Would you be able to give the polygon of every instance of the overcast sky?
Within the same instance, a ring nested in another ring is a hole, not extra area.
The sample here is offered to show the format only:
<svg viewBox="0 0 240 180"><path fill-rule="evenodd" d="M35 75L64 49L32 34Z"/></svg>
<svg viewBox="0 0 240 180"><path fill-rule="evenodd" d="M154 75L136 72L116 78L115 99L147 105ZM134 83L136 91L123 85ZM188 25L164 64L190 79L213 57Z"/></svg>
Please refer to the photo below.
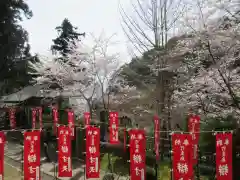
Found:
<svg viewBox="0 0 240 180"><path fill-rule="evenodd" d="M103 1L95 0L26 0L30 8L33 12L33 16L30 20L26 20L22 23L24 28L28 31L29 35L29 39L33 53L38 53L44 55L48 54L50 47L52 44L52 39L56 38L57 34L55 28L55 27L60 25L64 18L68 18L75 27L76 25L79 29L79 32L94 33L97 37L103 31L105 32L106 36L110 36L115 33L117 33L117 39L115 38L119 43L116 47L116 51L122 54L122 61L128 61L129 59L126 46L126 39L122 31L120 24L120 17L118 8L118 4L119 0L101 0ZM121 4L127 5L130 0L121 0Z"/></svg>

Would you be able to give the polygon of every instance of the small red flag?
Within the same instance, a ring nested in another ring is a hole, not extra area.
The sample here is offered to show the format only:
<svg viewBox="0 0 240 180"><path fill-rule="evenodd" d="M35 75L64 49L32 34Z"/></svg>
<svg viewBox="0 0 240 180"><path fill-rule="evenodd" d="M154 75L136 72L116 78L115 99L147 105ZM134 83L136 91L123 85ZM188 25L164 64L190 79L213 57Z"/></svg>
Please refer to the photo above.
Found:
<svg viewBox="0 0 240 180"><path fill-rule="evenodd" d="M58 176L61 177L72 177L72 169L71 152L71 137L69 127L65 126L59 126L58 129Z"/></svg>
<svg viewBox="0 0 240 180"><path fill-rule="evenodd" d="M10 108L9 111L9 115L10 125L11 129L15 129L16 127L16 119L15 115L16 113L16 109L12 108Z"/></svg>
<svg viewBox="0 0 240 180"><path fill-rule="evenodd" d="M200 133L200 117L197 115L190 115L188 121L188 130L191 134L192 132L192 138L193 154L193 165L197 164L198 158L198 146L200 134L199 131Z"/></svg>
<svg viewBox="0 0 240 180"><path fill-rule="evenodd" d="M36 129L36 121L37 109L33 108L32 109L32 129Z"/></svg>
<svg viewBox="0 0 240 180"><path fill-rule="evenodd" d="M218 133L216 136L216 170L217 180L232 180L232 133Z"/></svg>
<svg viewBox="0 0 240 180"><path fill-rule="evenodd" d="M43 128L42 119L42 107L38 107L38 111L39 121L39 126L41 130Z"/></svg>
<svg viewBox="0 0 240 180"><path fill-rule="evenodd" d="M110 130L109 134L110 136L109 140L110 144L118 144L119 142L118 131L119 127L118 112L110 112L109 115L109 132Z"/></svg>
<svg viewBox="0 0 240 180"><path fill-rule="evenodd" d="M84 112L84 114L85 126L91 125L90 124L90 120L91 122L90 116L90 112Z"/></svg>
<svg viewBox="0 0 240 180"><path fill-rule="evenodd" d="M86 178L100 178L100 129L96 127L90 126L89 125L86 129Z"/></svg>
<svg viewBox="0 0 240 180"><path fill-rule="evenodd" d="M24 179L38 179L40 180L41 176L40 175L40 131L33 131L31 132L25 132L24 135Z"/></svg>
<svg viewBox="0 0 240 180"><path fill-rule="evenodd" d="M130 169L131 175L130 175L132 180L146 180L146 141L145 132L144 130L136 129L131 129L129 132L130 140L129 145L130 143Z"/></svg>
<svg viewBox="0 0 240 180"><path fill-rule="evenodd" d="M55 106L52 110L53 114L53 124L54 132L57 136L58 119L58 110Z"/></svg>
<svg viewBox="0 0 240 180"><path fill-rule="evenodd" d="M173 173L174 179L179 180L177 179L187 180L192 179L193 175L192 156L192 136L189 134L173 134L172 136L172 140L173 160Z"/></svg>
<svg viewBox="0 0 240 180"><path fill-rule="evenodd" d="M75 135L74 120L74 112L71 110L69 110L68 113L68 125L70 129L70 135L73 139Z"/></svg>

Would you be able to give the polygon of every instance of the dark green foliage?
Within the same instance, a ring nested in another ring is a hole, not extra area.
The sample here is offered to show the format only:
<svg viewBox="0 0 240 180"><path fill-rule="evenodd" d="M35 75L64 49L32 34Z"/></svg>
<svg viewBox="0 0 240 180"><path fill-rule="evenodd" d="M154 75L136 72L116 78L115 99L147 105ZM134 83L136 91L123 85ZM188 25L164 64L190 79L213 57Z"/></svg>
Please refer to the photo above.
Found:
<svg viewBox="0 0 240 180"><path fill-rule="evenodd" d="M138 87L143 87L143 82L146 84L153 84L155 83L155 79L156 77L151 70L151 67L150 67L153 63L154 56L153 51L151 51L145 52L142 57L134 58L133 58L131 62L123 67L122 66L122 70L121 74L125 79L128 83L130 85L134 85Z"/></svg>
<svg viewBox="0 0 240 180"><path fill-rule="evenodd" d="M56 29L58 33L58 37L55 39L53 39L54 46L53 44L51 47L51 51L52 49L53 53L57 53L57 52L63 56L64 57L68 56L67 55L70 51L68 45L71 42L75 43L74 42L74 40L79 40L80 35L81 36L85 36L85 33L79 33L75 30L77 30L77 28L73 26L69 20L65 18L62 23L61 26L56 27Z"/></svg>
<svg viewBox="0 0 240 180"><path fill-rule="evenodd" d="M32 18L32 13L29 8L27 4L22 0L14 1L16 0L1 0L0 3L0 80L3 84L4 88L1 88L1 94L13 92L12 91L13 88L20 88L26 85L30 82L32 78L27 75L28 68L27 61L34 59L30 53L30 47L28 43L28 34L22 27L19 23L23 20L21 16L25 16L27 18Z"/></svg>

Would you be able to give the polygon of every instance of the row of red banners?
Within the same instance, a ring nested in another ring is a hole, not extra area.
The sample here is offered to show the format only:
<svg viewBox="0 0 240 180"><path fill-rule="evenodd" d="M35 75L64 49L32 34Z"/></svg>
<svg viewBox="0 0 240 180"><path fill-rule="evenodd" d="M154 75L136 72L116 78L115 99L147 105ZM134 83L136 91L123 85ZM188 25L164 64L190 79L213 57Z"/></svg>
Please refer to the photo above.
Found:
<svg viewBox="0 0 240 180"><path fill-rule="evenodd" d="M172 135L172 147L173 153L172 157L173 163L173 174L174 180L186 180L193 179L194 171L193 173L194 160L193 143L194 141L191 134L186 134L176 133ZM146 140L145 131L140 129L132 129L128 131L130 139L129 141L130 149L130 164L131 180L146 180ZM41 162L40 161L40 141L41 131L24 132L24 179L40 180L41 176L40 169ZM232 133L218 133L216 136L216 170L217 180L232 180ZM100 131L99 127L89 126L86 129L86 178L100 178ZM58 126L58 177L72 177L71 138L71 129L66 126ZM0 177L4 178L4 152L5 136L3 132L0 132Z"/></svg>
<svg viewBox="0 0 240 180"><path fill-rule="evenodd" d="M200 121L200 117L196 115L191 115L189 116L188 125L188 129L192 134L192 139L194 155L194 162L192 163L196 164L197 162L198 140L199 142ZM118 144L119 142L119 121L118 112L110 112L109 115L109 142L112 144ZM159 156L160 136L160 121L158 117L154 115L154 149L157 161L159 160ZM33 108L32 111L32 128L35 129L36 127L36 116L38 112L39 119L40 129L42 129L42 108ZM74 138L74 114L72 110L67 110L68 114L68 125L71 130L71 137ZM57 134L58 120L59 119L58 114L58 109L55 107L52 108L53 120L53 126L55 134ZM85 111L84 115L85 123L86 126L90 125L90 113ZM15 118L14 113L14 109L10 109L10 120L11 124L15 124L13 119ZM126 129L124 129L124 150L126 150Z"/></svg>
<svg viewBox="0 0 240 180"><path fill-rule="evenodd" d="M84 113L85 123L87 128L86 133L87 140L86 142L88 148L88 143L91 142L89 146L90 149L86 151L86 162L90 168L89 169L86 174L89 178L98 176L95 174L99 174L99 151L100 136L99 129L94 127L90 126L90 114L91 113L88 112ZM180 136L180 138L185 138L184 142L188 142L190 145L186 147L178 145L181 147L176 149L182 153L186 150L187 157L182 156L173 158L175 160L178 159L183 160L187 159L191 159L187 165L191 167L197 163L198 146L200 127L200 117L196 115L190 115L188 122L188 131L191 133L188 135ZM119 127L118 112L109 112L109 142L112 144L118 144L119 140L118 135ZM158 117L154 115L154 148L156 156L156 160L159 160L160 128L160 121ZM68 127L64 127L69 131L63 136L74 138L74 114L72 110L68 110ZM188 171L184 176L189 177L193 175L192 169L187 167L186 164L173 161L175 162L173 163L179 171L179 173L183 172ZM36 126L36 119L37 111L39 114L40 129L42 126L42 108L34 108L32 111L32 122L33 130ZM53 114L54 130L57 135L57 132L60 140L62 134L59 134L61 127L58 130L58 109L54 107L52 110ZM62 163L65 170L66 167L70 167L69 162L71 159L71 154L65 154L64 160L58 160ZM15 118L14 113L15 113L14 109L10 109L10 119L11 127L14 127L14 123L13 119ZM137 171L144 171L140 166L131 166L131 169ZM124 129L124 152L126 149L126 129ZM131 142L140 143L145 142L139 139L132 142L130 137L130 148L131 146ZM134 155L133 162L135 161L136 157L139 158L139 153L135 156L133 151L129 151ZM181 176L175 170L174 176ZM59 156L67 152L59 151ZM220 170L221 169L225 170L227 166L221 166ZM136 135L140 137L144 136L142 132L138 132L143 135ZM64 170L63 172L65 172L62 176L66 176L66 171ZM177 143L181 141L181 139L177 139ZM145 159L141 156L141 161ZM173 150L175 146L173 143ZM140 145L136 145L137 148ZM63 132L63 130L60 131ZM136 132L132 131L134 133Z"/></svg>

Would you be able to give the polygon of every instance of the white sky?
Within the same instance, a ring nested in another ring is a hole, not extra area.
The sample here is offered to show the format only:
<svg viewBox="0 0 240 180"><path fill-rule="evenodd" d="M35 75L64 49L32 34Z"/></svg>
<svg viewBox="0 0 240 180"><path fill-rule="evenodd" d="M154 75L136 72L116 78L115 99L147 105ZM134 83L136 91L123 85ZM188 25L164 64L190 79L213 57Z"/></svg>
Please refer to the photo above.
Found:
<svg viewBox="0 0 240 180"><path fill-rule="evenodd" d="M126 38L124 34L120 25L120 16L118 8L118 4L119 0L52 0L25 0L33 12L33 17L29 20L25 20L22 24L24 28L28 31L29 35L29 40L31 47L31 51L34 53L38 53L42 55L46 55L49 54L50 47L52 44L52 39L57 38L57 33L55 27L60 25L64 18L68 18L73 25L79 28L79 32L93 33L98 37L104 30L106 36L110 36L115 33L117 33L117 39L115 38L119 43L116 46L116 52L121 53L121 61L129 61L130 58L127 52L126 43ZM121 4L126 5L130 0L121 0Z"/></svg>

